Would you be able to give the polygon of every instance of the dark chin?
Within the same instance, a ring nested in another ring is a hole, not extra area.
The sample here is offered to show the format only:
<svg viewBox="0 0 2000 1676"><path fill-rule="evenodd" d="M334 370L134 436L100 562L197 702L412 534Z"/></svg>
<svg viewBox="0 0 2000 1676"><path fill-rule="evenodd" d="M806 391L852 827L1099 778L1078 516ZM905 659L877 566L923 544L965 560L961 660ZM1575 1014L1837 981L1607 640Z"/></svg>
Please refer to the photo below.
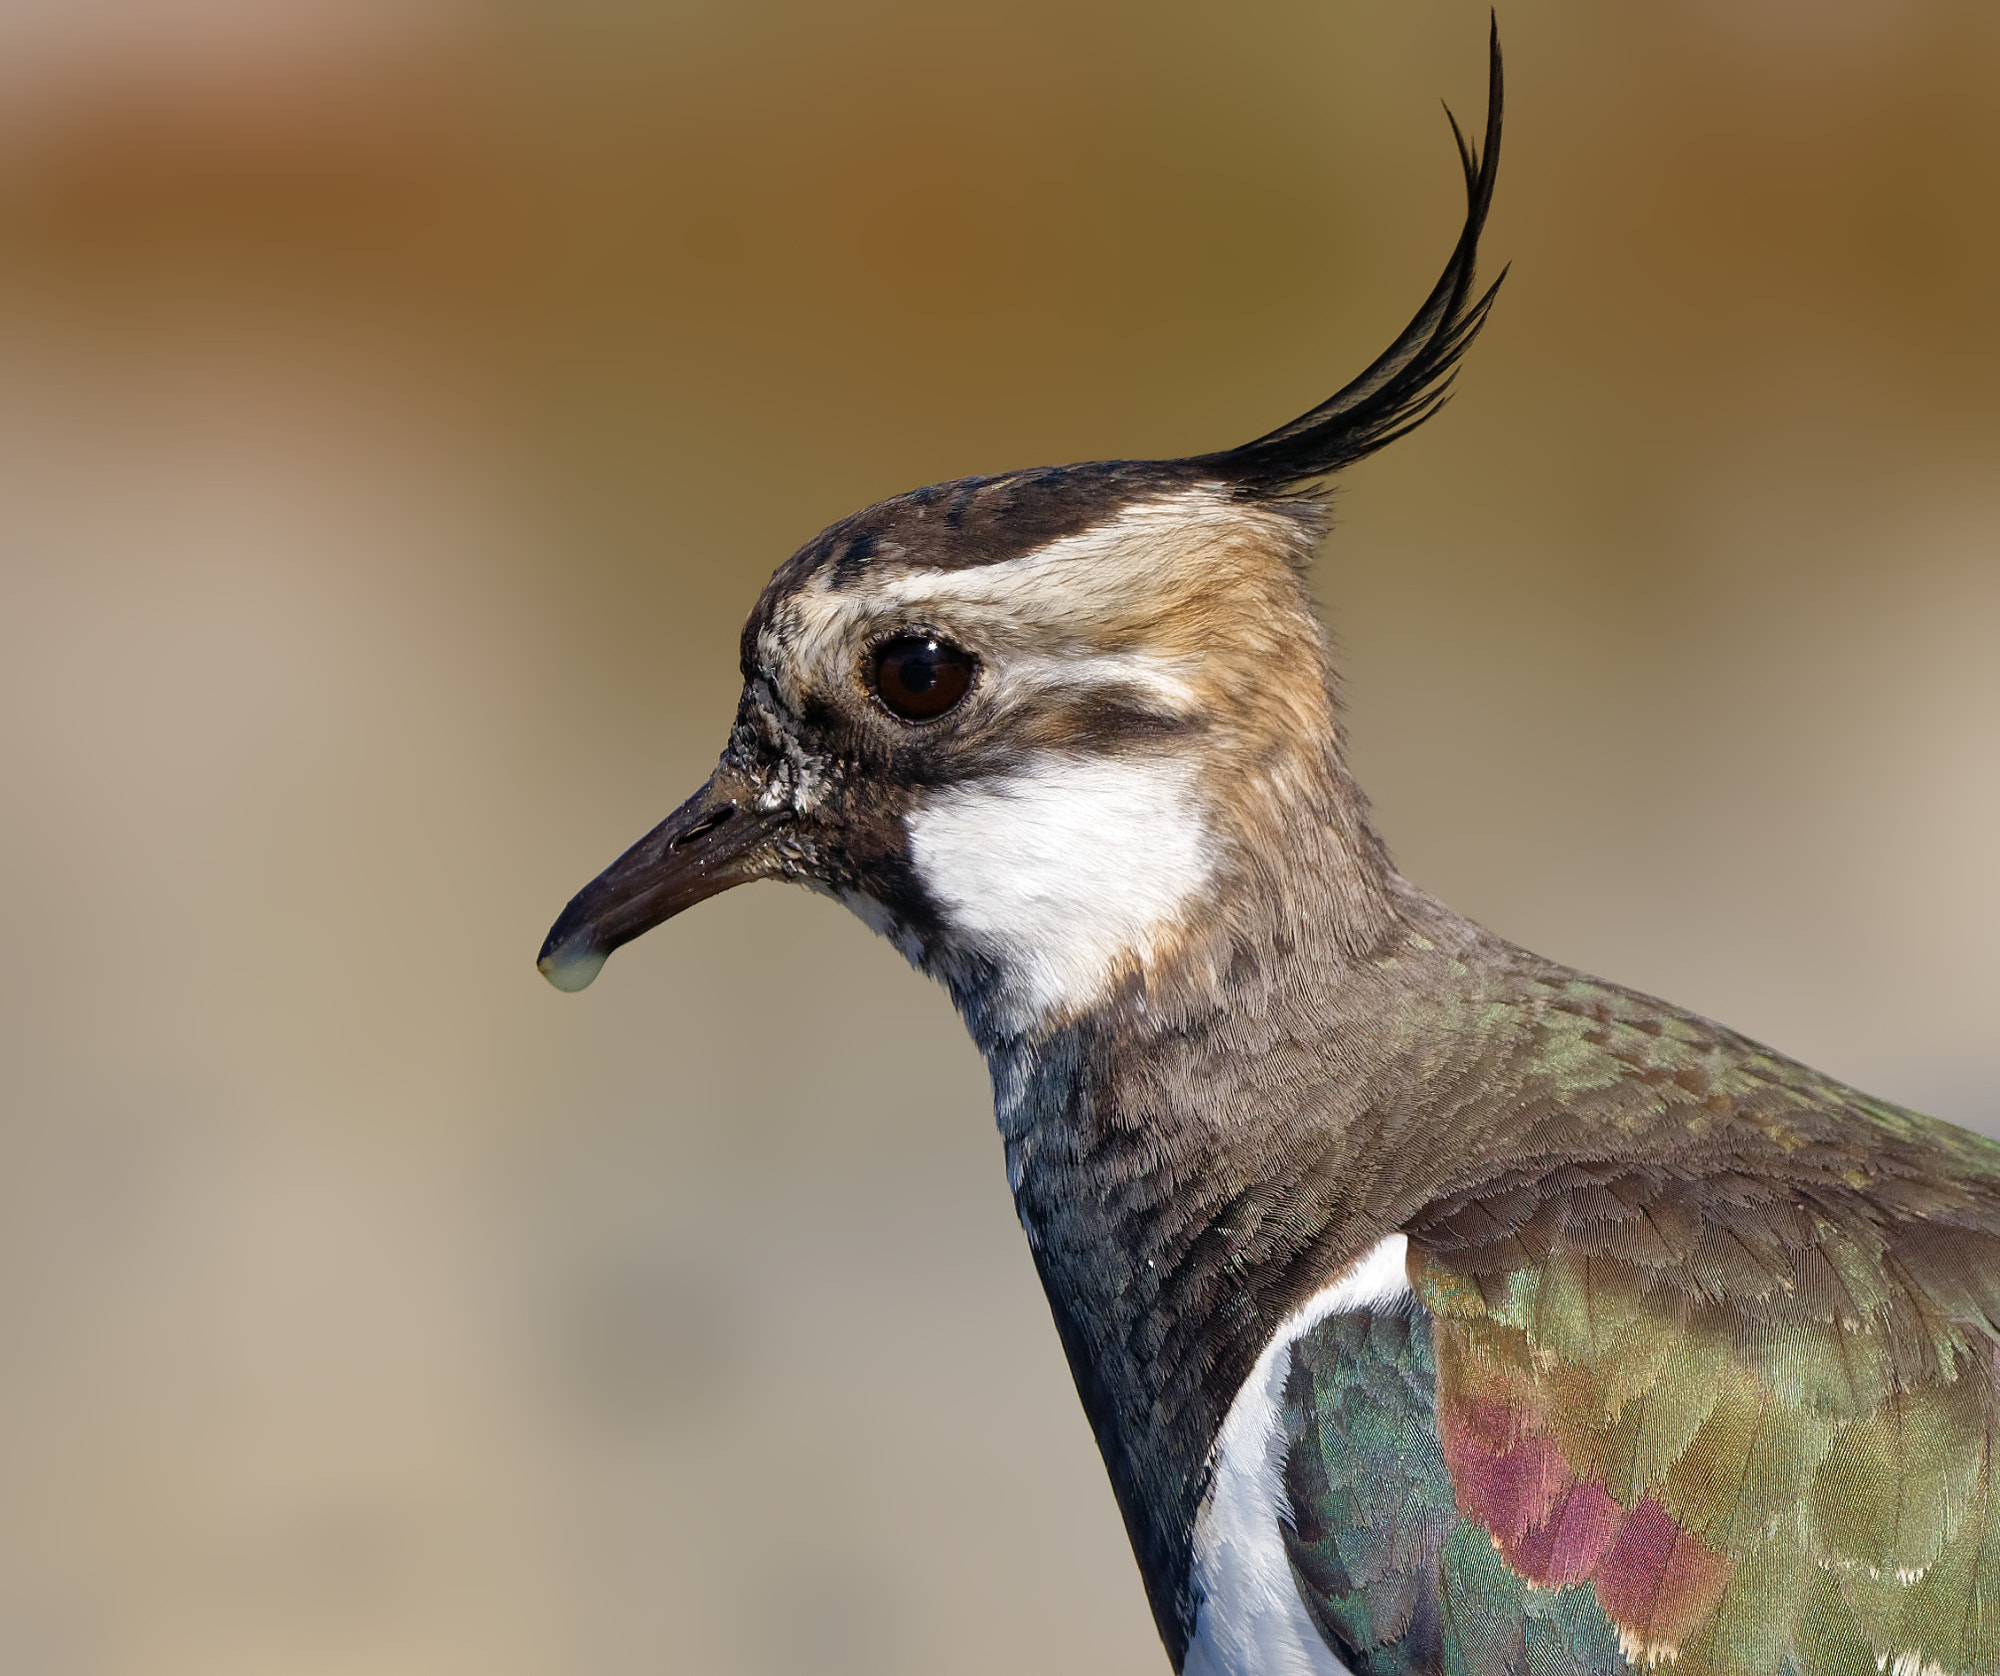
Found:
<svg viewBox="0 0 2000 1676"><path fill-rule="evenodd" d="M844 900L850 895L860 897L867 906L849 902L856 914L909 951L911 946L926 951L937 947L948 931L937 906L928 895L902 843L901 821L874 823L875 831L846 832L841 848L821 875L834 894ZM913 964L924 965L925 961L910 953Z"/></svg>

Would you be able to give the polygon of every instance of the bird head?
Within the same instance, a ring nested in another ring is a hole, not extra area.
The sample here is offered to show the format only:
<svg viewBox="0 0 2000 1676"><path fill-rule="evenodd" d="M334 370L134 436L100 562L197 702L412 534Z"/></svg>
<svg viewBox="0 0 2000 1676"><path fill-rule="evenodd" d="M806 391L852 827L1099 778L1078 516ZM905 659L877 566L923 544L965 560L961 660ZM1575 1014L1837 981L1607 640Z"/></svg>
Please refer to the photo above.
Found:
<svg viewBox="0 0 2000 1676"><path fill-rule="evenodd" d="M1305 922L1358 947L1379 933L1389 869L1341 761L1327 645L1303 578L1323 527L1323 480L1414 428L1438 408L1494 293L1473 294L1474 259L1497 168L1502 83L1495 40L1484 148L1475 153L1453 123L1468 191L1467 218L1443 275L1405 331L1357 380L1292 423L1228 451L1168 461L1115 461L967 479L893 497L833 525L791 557L769 582L742 632L742 700L716 771L699 791L574 898L548 934L539 967L559 989L584 988L616 947L706 897L751 879L786 878L835 895L950 988L976 1034L989 1041L1052 1028L1117 996L1161 1021L1187 1015L1255 943Z"/></svg>

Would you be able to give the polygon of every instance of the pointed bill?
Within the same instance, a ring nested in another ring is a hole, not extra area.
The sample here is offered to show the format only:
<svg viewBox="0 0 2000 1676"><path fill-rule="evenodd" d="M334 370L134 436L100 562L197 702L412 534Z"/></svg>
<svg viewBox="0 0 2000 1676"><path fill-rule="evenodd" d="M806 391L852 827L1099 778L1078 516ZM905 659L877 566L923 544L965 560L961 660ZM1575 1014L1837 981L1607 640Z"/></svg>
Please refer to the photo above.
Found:
<svg viewBox="0 0 2000 1676"><path fill-rule="evenodd" d="M549 932L538 957L538 969L556 989L571 993L589 986L613 951L679 912L732 886L771 875L775 864L766 841L784 821L784 813L763 813L754 802L755 788L725 763L696 794L621 856L571 900Z"/></svg>

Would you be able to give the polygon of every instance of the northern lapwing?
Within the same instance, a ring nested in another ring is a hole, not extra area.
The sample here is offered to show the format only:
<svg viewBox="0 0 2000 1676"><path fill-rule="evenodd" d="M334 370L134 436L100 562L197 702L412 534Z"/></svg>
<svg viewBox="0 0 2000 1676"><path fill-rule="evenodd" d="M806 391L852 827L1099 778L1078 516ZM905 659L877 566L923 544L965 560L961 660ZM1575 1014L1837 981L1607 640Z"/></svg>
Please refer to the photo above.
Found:
<svg viewBox="0 0 2000 1676"><path fill-rule="evenodd" d="M1483 146L1459 142L1470 206L1445 272L1407 329L1366 372L1322 405L1248 444L1192 457L1019 471L919 488L835 523L778 568L743 629L741 708L711 780L567 905L539 959L557 988L583 988L617 946L706 897L752 879L784 878L836 896L947 988L990 1068L1012 1192L1174 1668L1203 1676L1342 1672L1565 1676L1659 1669L1685 1676L1979 1676L2000 1671L2000 1144L1860 1093L1704 1018L1510 946L1398 874L1345 763L1328 646L1304 579L1325 524L1320 484L1434 414L1494 297L1473 283L1499 152L1503 80L1496 36Z"/></svg>

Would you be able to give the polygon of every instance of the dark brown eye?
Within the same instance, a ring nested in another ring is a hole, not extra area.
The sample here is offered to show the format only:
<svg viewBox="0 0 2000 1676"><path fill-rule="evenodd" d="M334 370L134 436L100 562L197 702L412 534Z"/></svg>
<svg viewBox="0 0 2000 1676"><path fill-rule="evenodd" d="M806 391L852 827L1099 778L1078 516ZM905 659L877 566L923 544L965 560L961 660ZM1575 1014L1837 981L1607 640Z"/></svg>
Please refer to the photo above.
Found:
<svg viewBox="0 0 2000 1676"><path fill-rule="evenodd" d="M970 688L975 664L969 653L931 636L903 636L885 643L876 653L873 671L873 687L884 706L901 718L918 722L939 716L959 702Z"/></svg>

